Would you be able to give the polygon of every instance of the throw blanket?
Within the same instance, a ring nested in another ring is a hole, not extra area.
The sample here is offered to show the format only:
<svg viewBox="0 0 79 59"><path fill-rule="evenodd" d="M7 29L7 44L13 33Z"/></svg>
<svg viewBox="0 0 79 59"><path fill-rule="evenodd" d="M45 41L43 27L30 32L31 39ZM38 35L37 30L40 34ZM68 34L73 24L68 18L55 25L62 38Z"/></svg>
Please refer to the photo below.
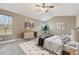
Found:
<svg viewBox="0 0 79 59"><path fill-rule="evenodd" d="M59 55L62 54L63 45L64 45L60 39L59 36L55 36L45 39L44 44L44 48L45 48Z"/></svg>
<svg viewBox="0 0 79 59"><path fill-rule="evenodd" d="M38 46L43 46L44 40L44 38L39 38L38 41Z"/></svg>
<svg viewBox="0 0 79 59"><path fill-rule="evenodd" d="M38 46L43 46L44 41L45 39L50 37L54 35L50 35L50 36L43 37L39 37L38 40Z"/></svg>

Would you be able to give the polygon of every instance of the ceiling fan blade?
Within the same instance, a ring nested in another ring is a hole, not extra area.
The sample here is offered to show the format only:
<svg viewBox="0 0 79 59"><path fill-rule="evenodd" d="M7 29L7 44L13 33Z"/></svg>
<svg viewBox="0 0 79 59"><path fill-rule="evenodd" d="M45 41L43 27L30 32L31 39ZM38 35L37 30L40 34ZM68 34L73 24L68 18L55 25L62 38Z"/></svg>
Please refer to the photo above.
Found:
<svg viewBox="0 0 79 59"><path fill-rule="evenodd" d="M42 6L36 5L37 7L41 7Z"/></svg>
<svg viewBox="0 0 79 59"><path fill-rule="evenodd" d="M54 8L54 6L45 6L48 8Z"/></svg>

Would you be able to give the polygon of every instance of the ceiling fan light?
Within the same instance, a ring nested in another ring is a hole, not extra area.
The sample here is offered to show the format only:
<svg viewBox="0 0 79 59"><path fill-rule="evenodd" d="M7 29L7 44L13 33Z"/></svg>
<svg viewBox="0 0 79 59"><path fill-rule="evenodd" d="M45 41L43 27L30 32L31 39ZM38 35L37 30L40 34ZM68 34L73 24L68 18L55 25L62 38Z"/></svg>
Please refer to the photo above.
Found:
<svg viewBox="0 0 79 59"><path fill-rule="evenodd" d="M42 11L46 12L47 10L47 8L42 8Z"/></svg>

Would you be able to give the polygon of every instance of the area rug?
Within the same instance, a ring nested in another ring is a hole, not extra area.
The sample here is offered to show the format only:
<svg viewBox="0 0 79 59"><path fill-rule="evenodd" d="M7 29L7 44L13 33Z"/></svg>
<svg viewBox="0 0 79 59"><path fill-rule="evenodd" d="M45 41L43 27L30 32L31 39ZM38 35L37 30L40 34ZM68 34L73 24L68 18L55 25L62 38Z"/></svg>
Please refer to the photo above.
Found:
<svg viewBox="0 0 79 59"><path fill-rule="evenodd" d="M40 47L35 44L35 40L29 40L31 41L27 41L21 44L19 44L19 45L23 51L24 51L26 55L55 55L55 54L42 47Z"/></svg>

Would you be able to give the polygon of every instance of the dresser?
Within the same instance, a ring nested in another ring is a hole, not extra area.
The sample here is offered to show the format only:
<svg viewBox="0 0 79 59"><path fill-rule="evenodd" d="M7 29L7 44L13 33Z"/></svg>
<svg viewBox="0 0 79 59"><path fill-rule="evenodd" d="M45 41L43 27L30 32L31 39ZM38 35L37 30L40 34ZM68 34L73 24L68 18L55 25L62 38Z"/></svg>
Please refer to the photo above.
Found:
<svg viewBox="0 0 79 59"><path fill-rule="evenodd" d="M24 32L24 39L28 39L32 38L37 37L37 32L31 31L27 32Z"/></svg>

